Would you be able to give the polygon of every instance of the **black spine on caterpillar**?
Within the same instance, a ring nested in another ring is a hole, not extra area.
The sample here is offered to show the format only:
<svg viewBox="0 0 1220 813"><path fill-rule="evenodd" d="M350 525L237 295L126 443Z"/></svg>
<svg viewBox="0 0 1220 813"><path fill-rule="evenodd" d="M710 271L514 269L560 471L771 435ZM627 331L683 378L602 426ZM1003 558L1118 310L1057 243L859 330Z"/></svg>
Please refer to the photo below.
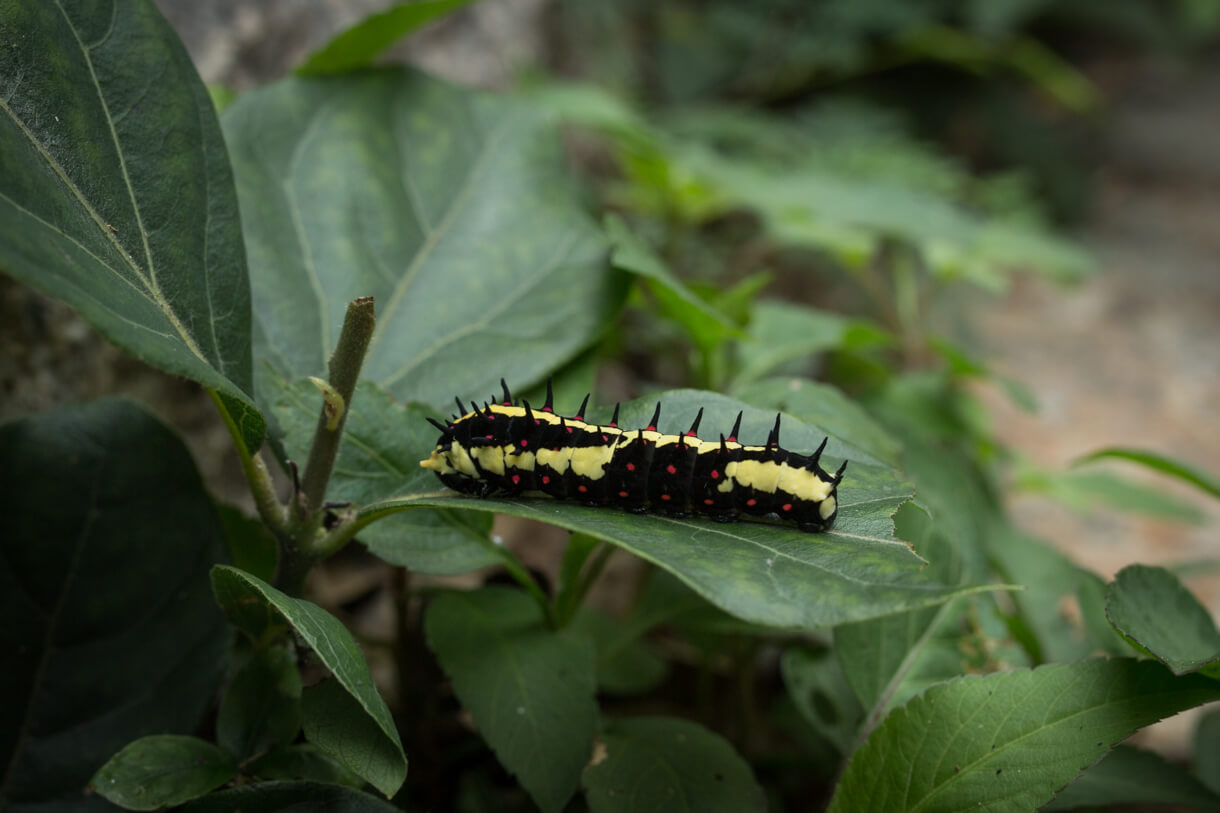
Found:
<svg viewBox="0 0 1220 813"><path fill-rule="evenodd" d="M502 379L503 399L467 409L458 399L458 413L447 424L431 421L442 432L434 451L421 465L436 472L442 483L456 491L481 496L541 493L553 498L640 512L650 511L676 517L703 515L727 523L744 514L754 516L775 515L795 522L801 530L815 532L830 529L837 514L837 489L848 463L830 475L818 464L826 440L809 456L783 449L779 444L780 415L764 446L746 446L737 440L742 417L740 412L730 434L713 441L700 439L697 434L703 414L702 408L688 431L677 435L659 433L660 403L646 428L629 430L618 426L618 406L608 425L589 424L584 418L588 395L575 417L555 415L552 389L548 381L547 400L541 408L514 401Z"/></svg>

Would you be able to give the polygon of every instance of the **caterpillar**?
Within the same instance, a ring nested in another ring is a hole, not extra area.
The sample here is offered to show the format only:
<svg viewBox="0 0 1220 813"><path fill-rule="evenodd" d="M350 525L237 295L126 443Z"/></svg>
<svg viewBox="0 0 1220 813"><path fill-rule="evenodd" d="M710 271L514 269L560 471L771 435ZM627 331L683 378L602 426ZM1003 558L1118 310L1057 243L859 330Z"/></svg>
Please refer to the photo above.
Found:
<svg viewBox="0 0 1220 813"><path fill-rule="evenodd" d="M555 415L550 380L545 404L536 411L527 401L515 402L502 378L503 400L467 408L457 398L458 412L447 424L428 418L441 434L433 451L420 465L435 472L443 484L457 491L482 497L540 492L553 498L600 506L614 506L636 513L650 511L677 518L700 514L716 521L731 522L743 514L753 516L773 515L795 522L802 532L828 531L837 516L837 487L843 477L847 461L831 476L818 463L827 439L810 455L801 455L779 447L780 415L764 446L744 445L737 440L743 413L739 413L729 436L720 435L718 443L696 436L704 412L701 408L689 430L680 434L659 433L660 402L646 428L632 430L618 427L619 405L607 425L586 422L587 394L575 417Z"/></svg>

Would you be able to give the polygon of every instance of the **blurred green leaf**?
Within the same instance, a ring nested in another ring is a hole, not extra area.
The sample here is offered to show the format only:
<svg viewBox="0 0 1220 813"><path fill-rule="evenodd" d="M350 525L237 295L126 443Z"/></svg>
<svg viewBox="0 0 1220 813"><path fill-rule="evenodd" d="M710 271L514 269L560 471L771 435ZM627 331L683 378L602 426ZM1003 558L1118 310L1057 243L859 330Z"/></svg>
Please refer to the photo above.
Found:
<svg viewBox="0 0 1220 813"><path fill-rule="evenodd" d="M430 603L423 621L428 644L453 683L454 691L503 765L515 775L542 811L558 813L577 789L581 771L591 755L596 724L594 661L593 647L583 637L547 628L538 604L522 590L486 586L478 591L445 593Z"/></svg>
<svg viewBox="0 0 1220 813"><path fill-rule="evenodd" d="M1114 806L1147 805L1184 807L1194 810L1210 811L1220 810L1220 797L1210 791L1182 766L1167 760L1161 755L1120 744L1065 788L1059 791L1051 802L1039 809L1043 811L1057 811Z"/></svg>
<svg viewBox="0 0 1220 813"><path fill-rule="evenodd" d="M781 672L787 692L801 715L815 731L832 743L841 754L851 754L857 733L865 712L848 682L834 653L830 651L814 652L804 647L792 647L784 651L780 663Z"/></svg>
<svg viewBox="0 0 1220 813"><path fill-rule="evenodd" d="M271 646L255 652L235 675L223 695L217 720L216 740L241 762L276 745L288 745L296 738L301 726L301 680L293 650L283 646Z"/></svg>
<svg viewBox="0 0 1220 813"><path fill-rule="evenodd" d="M705 811L709 813L746 813L766 810L765 798L748 765L723 738L692 722L667 717L636 717L609 722L598 739L605 754L595 758L583 774L586 799L592 813L616 813L649 809Z"/></svg>
<svg viewBox="0 0 1220 813"><path fill-rule="evenodd" d="M1118 447L1109 447L1087 455L1073 462L1073 467L1096 461L1110 459L1128 461L1190 484L1214 497L1220 498L1220 479L1201 471L1178 460L1143 450Z"/></svg>
<svg viewBox="0 0 1220 813"><path fill-rule="evenodd" d="M0 770L3 799L14 809L71 804L97 769L125 745L147 733L192 733L213 699L227 660L231 636L208 591L207 570L222 557L222 531L213 506L182 440L143 409L126 400L106 399L0 425L0 510L5 522L0 538L0 657Z"/></svg>
<svg viewBox="0 0 1220 813"><path fill-rule="evenodd" d="M1220 709L1212 709L1199 718L1194 732L1193 747L1195 770L1202 783L1214 793L1220 794Z"/></svg>
<svg viewBox="0 0 1220 813"><path fill-rule="evenodd" d="M497 389L502 375L520 390L593 343L617 314L626 292L625 276L608 267L608 247L598 226L585 214L564 171L553 126L527 103L464 90L409 70L384 69L340 77L284 80L247 94L224 112L223 124L237 182L253 285L256 350L281 375L294 378L323 374L348 302L359 295L377 297L377 325L362 373L401 400L417 400L442 408L455 396L480 397ZM266 386L264 369L259 369L260 394Z"/></svg>
<svg viewBox="0 0 1220 813"><path fill-rule="evenodd" d="M142 738L128 745L106 763L93 778L90 784L104 798L129 810L155 810L180 804L202 796L234 778L238 771L232 754L218 746L194 737L175 735L156 735Z"/></svg>
<svg viewBox="0 0 1220 813"><path fill-rule="evenodd" d="M229 559L237 567L266 581L272 580L278 563L279 549L277 541L265 524L258 518L246 516L243 511L233 506L217 504L217 508L223 527Z"/></svg>
<svg viewBox="0 0 1220 813"><path fill-rule="evenodd" d="M575 617L571 626L573 631L588 638L593 643L596 653L597 690L611 694L628 695L644 694L656 688L668 675L668 662L649 647L642 637L652 625L647 618L642 625L637 618L617 619L586 605Z"/></svg>
<svg viewBox="0 0 1220 813"><path fill-rule="evenodd" d="M1220 679L1220 635L1208 610L1165 568L1142 565L1132 565L1122 569L1106 590L1106 615L1117 630L1140 649L1158 659L1178 675L1199 671Z"/></svg>
<svg viewBox="0 0 1220 813"><path fill-rule="evenodd" d="M301 720L306 739L335 761L375 787L388 797L393 796L401 786L405 778L407 763L396 730L386 731L384 706L372 713L364 707L365 698L351 692L340 680L329 679L305 688L301 700Z"/></svg>
<svg viewBox="0 0 1220 813"><path fill-rule="evenodd" d="M212 582L217 601L235 624L243 625L246 617L240 610L250 605L261 605L284 618L351 697L351 704L342 707L347 716L367 717L373 725L360 728L365 741L359 749L330 750L336 739L328 737L315 743L388 796L396 792L406 777L407 763L393 718L377 690L366 662L352 635L340 621L313 603L288 596L251 575L227 566L217 566L212 569ZM314 699L322 712L331 712L342 703L334 698L335 687ZM306 710L305 723L318 723L320 715ZM265 632L260 626L246 631L258 636Z"/></svg>
<svg viewBox="0 0 1220 813"><path fill-rule="evenodd" d="M1061 471L1039 468L1027 461L1016 470L1015 486L1021 490L1054 499L1079 512L1086 512L1105 508L1192 524L1201 524L1205 516L1199 509L1153 486L1133 481L1108 472L1071 470Z"/></svg>
<svg viewBox="0 0 1220 813"><path fill-rule="evenodd" d="M982 799L995 800L1009 810L1031 810L1050 800L1056 792L1138 728L1189 707L1220 698L1220 683L1198 676L1176 677L1158 663L1128 659L1100 659L976 677L964 677L934 687L890 714L851 759L829 807L831 813L861 810L907 811L974 807Z"/></svg>
<svg viewBox="0 0 1220 813"><path fill-rule="evenodd" d="M244 773L263 780L287 779L345 785L358 789L364 787L366 781L330 757L319 748L309 743L299 743L273 748L243 769Z"/></svg>
<svg viewBox="0 0 1220 813"><path fill-rule="evenodd" d="M385 50L404 37L431 21L468 4L472 0L415 0L396 4L385 10L368 16L331 39L327 44L310 55L297 70L298 75L323 75L343 73L369 65Z"/></svg>
<svg viewBox="0 0 1220 813"><path fill-rule="evenodd" d="M364 792L351 788L315 782L292 782L272 781L224 789L194 801L182 808L183 813L270 813L295 810L324 810L328 813L395 813L399 808Z"/></svg>
<svg viewBox="0 0 1220 813"><path fill-rule="evenodd" d="M68 303L104 336L131 355L171 374L184 376L220 393L248 448L258 449L266 426L252 399L250 290L232 177L214 107L184 47L150 1L95 5L9 2L4 3L5 48L0 49L0 77L6 77L0 112L0 265L16 278Z"/></svg>

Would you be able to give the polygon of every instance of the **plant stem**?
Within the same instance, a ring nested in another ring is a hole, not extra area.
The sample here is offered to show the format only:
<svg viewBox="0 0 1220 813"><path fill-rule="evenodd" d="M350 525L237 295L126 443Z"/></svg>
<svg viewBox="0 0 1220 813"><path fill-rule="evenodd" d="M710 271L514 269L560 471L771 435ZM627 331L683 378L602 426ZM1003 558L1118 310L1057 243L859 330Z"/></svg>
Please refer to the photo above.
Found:
<svg viewBox="0 0 1220 813"><path fill-rule="evenodd" d="M240 463L249 485L259 515L263 522L282 543L289 537L289 525L287 512L277 496L271 475L260 452L251 453L239 429L216 391L209 389L208 391L233 439Z"/></svg>

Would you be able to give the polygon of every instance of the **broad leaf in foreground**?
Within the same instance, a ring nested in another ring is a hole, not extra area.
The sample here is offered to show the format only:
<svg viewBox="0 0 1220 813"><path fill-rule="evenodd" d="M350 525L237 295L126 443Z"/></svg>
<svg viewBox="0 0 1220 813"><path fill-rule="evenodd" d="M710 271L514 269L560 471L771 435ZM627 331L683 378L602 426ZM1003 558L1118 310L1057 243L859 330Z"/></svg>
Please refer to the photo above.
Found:
<svg viewBox="0 0 1220 813"><path fill-rule="evenodd" d="M252 401L250 294L235 191L225 147L212 103L184 48L151 2L64 3L0 1L0 204L0 268L72 306L104 336L140 360L218 391L248 446L258 448L266 425Z"/></svg>
<svg viewBox="0 0 1220 813"><path fill-rule="evenodd" d="M235 623L245 628L246 614L240 611L247 605L263 605L270 611L282 616L352 698L351 713L364 713L375 723L369 730L382 740L358 755L353 764L345 760L351 753L331 753L336 758L388 796L397 791L406 777L407 763L391 714L377 691L367 664L351 634L339 620L310 602L288 596L249 574L228 566L216 566L212 572L212 581L217 601ZM259 638L264 632L261 626L245 630Z"/></svg>
<svg viewBox="0 0 1220 813"><path fill-rule="evenodd" d="M1132 564L1120 571L1106 592L1106 615L1117 630L1140 649L1155 657L1179 675L1199 671L1213 677L1220 677L1220 634L1208 611L1173 574L1164 568Z"/></svg>
<svg viewBox="0 0 1220 813"><path fill-rule="evenodd" d="M0 510L5 521L0 540L0 658L0 778L0 797L15 807L60 803L78 796L96 770L125 745L144 734L192 732L211 701L223 669L231 637L209 594L207 571L222 554L221 524L184 445L172 432L132 402L110 399L8 423L0 428Z"/></svg>
<svg viewBox="0 0 1220 813"><path fill-rule="evenodd" d="M175 735L157 735L142 738L126 746L100 769L91 782L91 786L106 799L127 809L138 810L155 810L180 804L202 796L234 778L237 773L237 767L232 754L219 746L194 737Z"/></svg>
<svg viewBox="0 0 1220 813"><path fill-rule="evenodd" d="M1091 809L1112 805L1169 805L1207 811L1220 811L1220 797L1207 788L1181 765L1168 761L1161 755L1121 744L1056 795L1052 802L1040 809L1044 811L1060 811L1080 808Z"/></svg>
<svg viewBox="0 0 1220 813"><path fill-rule="evenodd" d="M536 602L520 590L488 586L475 592L445 594L432 601L424 620L428 644L453 683L456 694L503 765L514 774L544 812L560 811L576 790L582 770L590 758L596 724L594 652L590 642L569 632L549 630Z"/></svg>
<svg viewBox="0 0 1220 813"><path fill-rule="evenodd" d="M643 810L685 811L707 813L747 813L766 810L765 798L748 765L722 737L693 722L667 717L641 717L612 721L600 736L598 754L583 775L586 798L593 813L625 813Z"/></svg>
<svg viewBox="0 0 1220 813"><path fill-rule="evenodd" d="M1098 659L978 677L965 677L937 686L890 713L850 761L830 806L831 813L861 810L912 811L978 810L979 800L989 800L988 810L1015 812L1035 809L1135 730L1184 709L1220 698L1220 684L1199 676L1176 677L1157 662L1128 659Z"/></svg>
<svg viewBox="0 0 1220 813"><path fill-rule="evenodd" d="M985 588L942 585L924 572L925 562L907 545L894 539L892 516L912 491L887 468L852 464L839 491L839 513L834 530L819 534L802 533L789 526L746 521L727 524L698 519L680 520L654 515L638 515L541 499L474 499L434 487L428 492L401 495L369 505L361 513L364 521L416 507L466 508L534 518L609 541L672 572L708 600L737 617L765 625L801 628L821 627L938 604L954 596ZM686 429L700 407L705 409L702 427L706 437L728 429L740 408L745 410L740 437L746 442L763 442L776 416L712 393L689 391L662 393L662 428L677 432ZM780 442L796 451L813 451L826 434L818 428L789 419L783 422ZM645 426L655 404L650 398L622 406L620 426ZM843 455L844 445L832 436L827 445L824 465L834 468ZM421 460L431 450L421 449Z"/></svg>
<svg viewBox="0 0 1220 813"><path fill-rule="evenodd" d="M406 69L384 69L325 79L290 78L245 95L226 110L222 123L234 166L251 272L257 355L290 379L322 374L337 337L347 302L359 296L376 297L377 325L362 372L397 397L443 406L455 396L485 397L504 375L517 389L533 383L595 340L615 315L626 293L625 277L609 268L608 247L596 224L584 213L565 173L554 127L525 102L467 91Z"/></svg>

